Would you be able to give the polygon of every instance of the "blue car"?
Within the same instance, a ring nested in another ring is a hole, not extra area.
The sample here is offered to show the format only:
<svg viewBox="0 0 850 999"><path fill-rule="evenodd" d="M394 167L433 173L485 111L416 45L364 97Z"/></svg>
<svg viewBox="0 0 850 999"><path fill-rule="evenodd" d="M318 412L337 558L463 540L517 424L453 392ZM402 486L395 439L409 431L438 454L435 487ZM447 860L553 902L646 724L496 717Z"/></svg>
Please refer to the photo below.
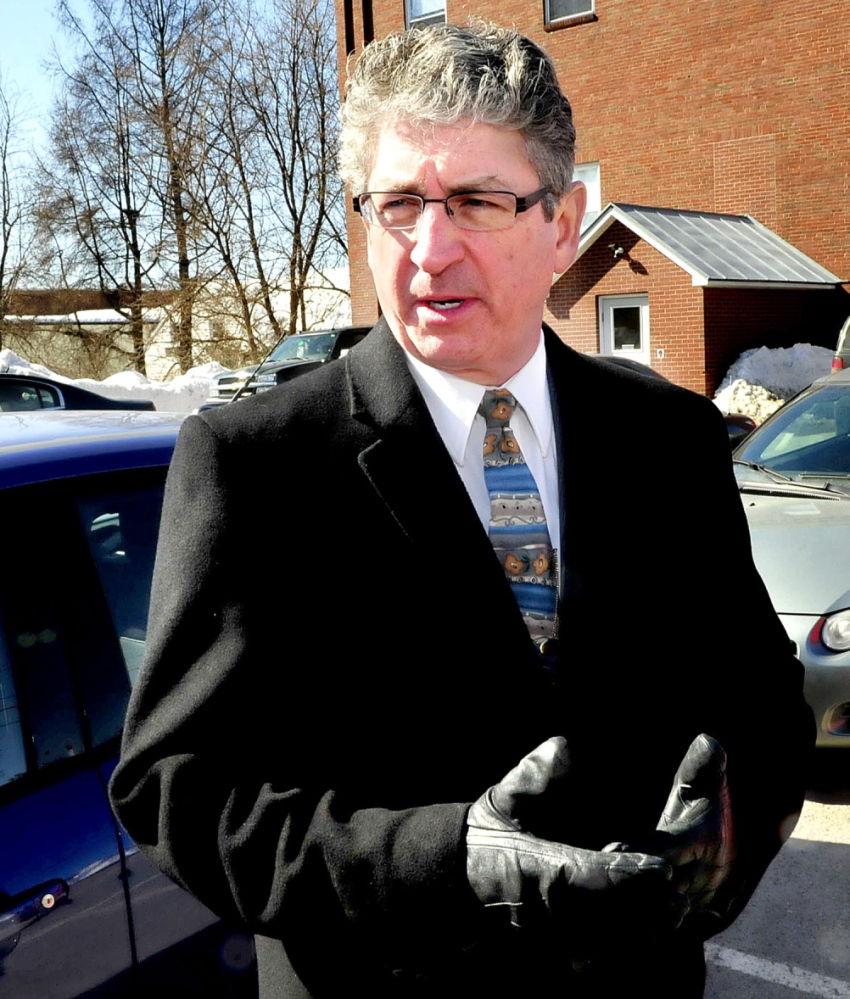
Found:
<svg viewBox="0 0 850 999"><path fill-rule="evenodd" d="M120 735L129 693L144 653L147 608L165 474L182 416L144 412L65 412L10 413L0 416L0 523L6 538L0 585L0 994L6 999L156 995L252 997L257 992L253 942L247 934L224 927L215 916L153 868L118 823L108 803L107 783L117 761Z"/></svg>

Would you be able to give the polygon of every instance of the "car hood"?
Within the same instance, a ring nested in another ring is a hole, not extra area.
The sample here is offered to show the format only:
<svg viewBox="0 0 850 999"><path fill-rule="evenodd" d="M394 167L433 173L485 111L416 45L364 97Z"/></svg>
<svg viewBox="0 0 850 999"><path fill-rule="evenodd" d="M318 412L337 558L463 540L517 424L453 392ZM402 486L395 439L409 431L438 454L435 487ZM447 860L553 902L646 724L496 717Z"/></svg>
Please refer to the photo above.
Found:
<svg viewBox="0 0 850 999"><path fill-rule="evenodd" d="M212 381L217 382L222 379L231 380L239 379L246 380L257 371L259 365L252 365L237 369L228 369L220 372L213 377Z"/></svg>
<svg viewBox="0 0 850 999"><path fill-rule="evenodd" d="M297 367L306 364L325 363L326 358L316 357L306 357L304 358L295 358L278 361L272 361L262 364L257 370L256 374L264 374L273 373L285 368Z"/></svg>
<svg viewBox="0 0 850 999"><path fill-rule="evenodd" d="M778 613L820 615L850 606L850 500L828 500L750 495L743 493L742 499L749 523L755 561Z"/></svg>

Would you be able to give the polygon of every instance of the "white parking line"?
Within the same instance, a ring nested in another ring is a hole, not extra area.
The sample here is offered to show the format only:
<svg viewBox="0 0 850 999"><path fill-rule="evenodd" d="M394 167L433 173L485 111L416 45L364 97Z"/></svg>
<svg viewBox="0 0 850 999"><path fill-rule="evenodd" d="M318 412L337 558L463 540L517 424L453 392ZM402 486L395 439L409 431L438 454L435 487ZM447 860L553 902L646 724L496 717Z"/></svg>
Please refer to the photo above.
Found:
<svg viewBox="0 0 850 999"><path fill-rule="evenodd" d="M811 995L828 999L850 999L850 982L845 981L818 974L791 965L771 961L708 942L705 947L707 959L714 964L726 968Z"/></svg>

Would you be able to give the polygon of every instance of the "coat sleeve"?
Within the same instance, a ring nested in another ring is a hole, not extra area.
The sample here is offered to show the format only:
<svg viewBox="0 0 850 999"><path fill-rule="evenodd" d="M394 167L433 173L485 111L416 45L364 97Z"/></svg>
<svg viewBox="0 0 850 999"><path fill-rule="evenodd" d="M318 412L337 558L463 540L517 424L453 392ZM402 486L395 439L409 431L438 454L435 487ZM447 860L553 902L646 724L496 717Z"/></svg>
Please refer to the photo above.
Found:
<svg viewBox="0 0 850 999"><path fill-rule="evenodd" d="M275 519L258 495L253 507L243 480L253 473L231 440L225 444L203 418L189 417L181 431L167 483L151 606L146 663L131 698L120 760L110 788L116 811L132 837L161 869L220 915L263 935L283 940L296 971L309 983L326 980L333 995L334 965L346 967L347 981L357 981L356 967L379 967L389 974L409 963L420 966L427 956L462 951L479 918L479 907L466 882L464 840L467 803L450 803L392 810L361 800L345 784L335 793L328 775L345 769L328 748L319 712L300 718L307 688L314 693L320 685L303 663L287 661L287 633L297 634L297 604L289 604L279 549L272 574L259 573L265 551L259 526ZM279 614L270 620L268 588L279 588ZM310 669L321 670L320 655Z"/></svg>
<svg viewBox="0 0 850 999"><path fill-rule="evenodd" d="M695 918L691 928L704 938L727 928L742 911L774 856L792 833L802 807L815 736L812 713L803 696L803 667L793 654L793 648L753 562L747 521L730 462L727 433L720 413L712 403L698 399L708 417L701 465L706 474L698 504L700 533L695 533L707 557L697 601L699 620L706 622L706 668L699 678L702 689L702 728L717 739L726 751L735 851L730 874L715 900L716 918Z"/></svg>

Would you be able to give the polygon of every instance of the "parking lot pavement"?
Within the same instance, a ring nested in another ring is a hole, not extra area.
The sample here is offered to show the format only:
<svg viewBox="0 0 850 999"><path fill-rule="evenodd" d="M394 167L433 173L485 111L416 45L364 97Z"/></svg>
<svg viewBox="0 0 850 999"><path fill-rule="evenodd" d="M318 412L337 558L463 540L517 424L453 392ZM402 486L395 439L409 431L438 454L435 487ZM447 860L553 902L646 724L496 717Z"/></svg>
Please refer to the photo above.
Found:
<svg viewBox="0 0 850 999"><path fill-rule="evenodd" d="M772 865L744 913L730 929L712 940L707 947L708 971L707 999L802 999L803 995L827 999L850 999L850 752L839 750L819 755L802 816L792 837Z"/></svg>

